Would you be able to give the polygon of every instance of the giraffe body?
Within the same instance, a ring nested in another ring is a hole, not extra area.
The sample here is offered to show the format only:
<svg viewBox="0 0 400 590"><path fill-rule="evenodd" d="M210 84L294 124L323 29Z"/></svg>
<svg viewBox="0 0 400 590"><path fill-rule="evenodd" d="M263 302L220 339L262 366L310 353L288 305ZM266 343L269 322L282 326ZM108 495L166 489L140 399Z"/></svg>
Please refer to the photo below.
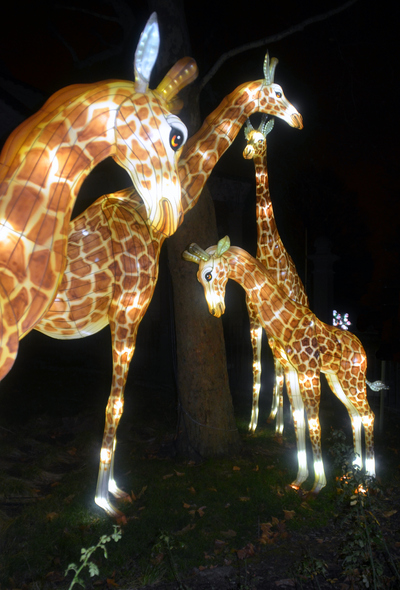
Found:
<svg viewBox="0 0 400 590"><path fill-rule="evenodd" d="M315 477L311 493L317 494L326 483L321 451L321 435L319 419L320 391L320 372L324 373L332 390L347 408L352 424L354 449L360 460L362 456L361 441L361 425L364 425L366 453L366 471L371 476L375 476L375 467L373 433L374 415L367 401L366 388L366 376L367 362L365 352L359 339L349 332L326 324L319 320L311 310L290 298L276 282L272 274L257 260L241 248L230 247L229 238L223 238L218 245L210 247L205 252L195 245L190 246L184 257L200 264L197 276L204 289L205 297L211 314L219 318L225 311L225 289L228 278L233 279L244 288L247 298L258 312L260 323L269 337L274 340L274 352L283 366L289 383L288 394L294 413L294 424L297 438L298 421L304 419L303 403L306 413L312 447ZM308 476L305 448L298 444L298 459L299 467L296 480L290 485L297 490Z"/></svg>
<svg viewBox="0 0 400 590"><path fill-rule="evenodd" d="M110 156L126 169L145 204L149 223L160 232L173 233L181 215L180 186L177 164L187 134L186 127L168 108L173 103L175 92L195 77L197 70L193 60L185 58L176 64L158 90L148 90L148 79L158 52L158 29L155 15L152 15L142 35L136 55L135 67L141 71L139 82L112 80L94 84L69 86L55 93L38 112L17 127L7 140L0 155L0 380L11 368L17 355L19 339L29 332L47 311L56 293L65 267L69 224L73 206L83 181L99 162ZM171 86L171 77L180 83Z"/></svg>
<svg viewBox="0 0 400 590"><path fill-rule="evenodd" d="M100 466L95 501L112 516L121 517L121 512L109 502L108 492L118 498L127 497L116 485L113 474L117 428L123 409L124 390L130 364L135 348L137 331L153 295L157 280L160 249L166 236L152 227L148 222L146 211L138 195L133 188L102 197L70 224L67 256L68 262L59 290L53 303L36 329L54 338L65 339L81 338L94 333L109 324L111 329L113 358L113 381L106 411L106 421L100 458ZM188 142L178 165L182 191L182 209L184 214L195 205L215 164L232 143L249 113L261 108L282 118L297 129L302 127L302 117L285 98L278 84L267 86L260 80L237 88L208 116L200 129ZM280 100L275 96L278 88L281 95Z"/></svg>
<svg viewBox="0 0 400 590"><path fill-rule="evenodd" d="M257 245L256 257L268 270L289 297L308 307L308 300L304 287L291 257L286 250L279 234L274 214L270 193L267 163L267 135L272 130L274 119L267 122L262 119L260 127L255 130L248 120L245 129L245 135L247 143L242 156L246 159L252 159L255 167L256 187L256 211ZM261 380L261 360L262 328L260 324L257 311L250 300L246 298L250 327L250 332L253 356L253 388L251 420L249 426L249 431L255 431L258 421L258 409ZM283 394L284 368L274 352L274 339L268 339L269 345L273 353L275 372L275 378L272 407L269 419L276 419L276 434L282 434L284 425L283 418ZM287 388L291 383L287 381Z"/></svg>

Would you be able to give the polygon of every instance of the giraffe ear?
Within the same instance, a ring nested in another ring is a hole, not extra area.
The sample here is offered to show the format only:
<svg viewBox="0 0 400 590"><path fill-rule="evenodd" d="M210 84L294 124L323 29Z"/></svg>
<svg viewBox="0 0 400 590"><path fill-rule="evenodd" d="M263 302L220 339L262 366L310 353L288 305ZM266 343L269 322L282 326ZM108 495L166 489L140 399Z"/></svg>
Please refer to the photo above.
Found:
<svg viewBox="0 0 400 590"><path fill-rule="evenodd" d="M226 236L220 240L219 241L217 247L216 253L216 257L221 257L223 253L224 253L229 249L230 245L230 240L228 236Z"/></svg>
<svg viewBox="0 0 400 590"><path fill-rule="evenodd" d="M248 136L250 132L250 131L254 130L253 126L249 118L248 118L245 124L244 129L245 138L247 141Z"/></svg>
<svg viewBox="0 0 400 590"><path fill-rule="evenodd" d="M264 72L264 84L269 85L273 84L274 80L275 70L278 63L278 58L273 58L270 60L268 51L265 56L263 68Z"/></svg>
<svg viewBox="0 0 400 590"><path fill-rule="evenodd" d="M160 44L160 40L157 16L154 11L150 17L140 37L138 45L135 54L134 66L135 80L135 88L137 92L146 92L149 84L151 73L157 58Z"/></svg>

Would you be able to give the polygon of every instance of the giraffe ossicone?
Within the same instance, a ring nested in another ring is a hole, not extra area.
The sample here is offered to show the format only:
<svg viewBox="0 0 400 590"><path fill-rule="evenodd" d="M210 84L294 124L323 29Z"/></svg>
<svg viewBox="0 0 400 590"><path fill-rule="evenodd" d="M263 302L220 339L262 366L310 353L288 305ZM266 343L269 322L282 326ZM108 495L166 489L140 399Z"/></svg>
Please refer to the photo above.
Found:
<svg viewBox="0 0 400 590"><path fill-rule="evenodd" d="M160 84L160 91L148 89L149 76L159 47L157 18L154 13L145 28L135 59L136 81L110 80L98 83L72 85L60 90L50 97L38 112L25 121L10 134L0 154L0 380L11 370L18 352L19 340L33 328L45 314L56 294L65 267L69 224L74 203L83 181L98 163L110 156L127 171L145 205L148 223L160 232L169 235L175 231L182 215L181 190L177 164L188 134L185 125L168 107L176 108L175 94L197 76L197 66L192 58L184 58L175 65Z"/></svg>
<svg viewBox="0 0 400 590"><path fill-rule="evenodd" d="M273 274L246 251L238 247L230 246L229 238L225 237L216 245L204 250L192 243L182 255L184 259L196 262L199 266L197 277L202 286L210 313L219 318L225 312L225 290L228 279L232 279L242 286L258 315L259 321L270 339L274 339L274 353L284 367L289 397L292 408L297 442L298 470L296 478L290 485L297 490L308 477L305 443L299 437L299 430L305 431L303 425L305 408L313 454L314 474L314 483L310 493L317 494L326 484L321 447L321 432L319 420L320 390L320 372L324 373L332 391L346 407L352 424L354 452L362 462L361 426L364 426L366 458L365 464L367 475L375 477L375 460L373 435L374 415L367 401L366 388L367 359L363 346L354 334L321 322L310 309L291 299L277 283Z"/></svg>
<svg viewBox="0 0 400 590"><path fill-rule="evenodd" d="M114 462L116 447L116 433L123 410L124 391L130 363L135 351L137 331L152 298L157 281L160 250L166 235L149 224L144 204L133 187L100 198L70 224L68 239L67 266L54 301L36 329L56 339L73 339L86 337L109 325L111 330L113 366L112 386L107 406L95 500L111 517L122 518L122 512L114 506L109 496L119 499L129 499L129 495L119 489L114 478ZM182 223L184 215L197 203L203 188L215 165L232 143L249 115L259 111L278 116L295 128L302 128L301 115L283 95L277 98L275 86L265 84L264 79L241 85L223 99L219 106L207 117L199 130L186 142L178 166L181 181L183 214L178 223ZM176 112L180 105L176 98L181 78L167 75L156 90L169 105L170 110Z"/></svg>

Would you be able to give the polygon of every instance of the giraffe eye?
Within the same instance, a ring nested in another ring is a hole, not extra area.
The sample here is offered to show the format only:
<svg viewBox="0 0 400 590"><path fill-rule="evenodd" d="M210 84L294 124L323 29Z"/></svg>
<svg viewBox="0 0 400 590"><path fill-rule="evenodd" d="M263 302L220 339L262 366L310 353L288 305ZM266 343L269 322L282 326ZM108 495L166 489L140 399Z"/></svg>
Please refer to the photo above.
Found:
<svg viewBox="0 0 400 590"><path fill-rule="evenodd" d="M185 139L183 133L179 130L175 128L172 128L170 134L170 143L171 147L174 151L178 151L179 148L185 143Z"/></svg>
<svg viewBox="0 0 400 590"><path fill-rule="evenodd" d="M210 282L212 279L212 274L211 272L207 272L205 275L205 279L208 281L206 282Z"/></svg>
<svg viewBox="0 0 400 590"><path fill-rule="evenodd" d="M177 151L183 146L187 139L188 134L186 126L183 123L179 118L173 115L166 118L171 128L169 137L169 141L171 148L175 151Z"/></svg>
<svg viewBox="0 0 400 590"><path fill-rule="evenodd" d="M281 98L282 96L282 92L278 91L276 91L276 93L275 93L277 98Z"/></svg>

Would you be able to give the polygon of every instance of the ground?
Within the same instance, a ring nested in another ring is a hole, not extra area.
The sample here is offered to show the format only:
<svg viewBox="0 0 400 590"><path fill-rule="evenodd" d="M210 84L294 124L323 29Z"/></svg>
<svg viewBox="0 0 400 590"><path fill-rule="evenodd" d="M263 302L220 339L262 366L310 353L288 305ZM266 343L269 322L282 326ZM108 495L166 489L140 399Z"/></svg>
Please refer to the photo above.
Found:
<svg viewBox="0 0 400 590"><path fill-rule="evenodd" d="M74 415L65 416L65 408L41 416L34 412L27 401L24 407L24 420L18 422L15 414L9 422L3 420L0 424L0 523L0 590L19 588L26 590L53 589L63 590L67 587L64 573L69 554L79 554L79 546L88 546L90 540L110 524L98 509L92 510L99 438L102 430L103 411L100 406L95 412L84 409ZM307 509L304 509L301 526L285 529L285 523L277 520L275 536L269 545L258 544L254 538L232 551L210 561L186 571L180 563L175 581L160 581L146 585L144 576L126 586L125 581L127 572L136 568L138 550L134 549L120 566L120 570L87 582L86 588L161 590L246 590L336 588L340 590L356 590L368 587L362 581L362 573L354 566L352 576L345 576L339 559L343 548L343 530L338 522L338 512L333 510L321 526L307 527ZM377 460L384 480L380 488L381 503L378 509L373 511L394 563L400 564L400 473L398 455L400 444L399 414L393 408L386 415L384 432L377 433ZM142 456L150 473L165 468L159 473L173 472L185 470L173 455L174 422L159 436L157 430L160 426L153 418L145 417L149 424L139 428L128 423L121 429L121 437L129 451L127 458L131 463L133 454ZM255 441L245 437L244 452L233 460L244 469L248 465L261 464L266 455L272 467L293 453L293 442L287 443L286 438L262 448L262 439ZM46 548L41 571L38 565L36 575L32 560L26 555L27 571L23 574L23 558L14 577L10 574L9 563L26 550L27 543L35 543L35 533L40 546L40 535L54 535L56 549ZM386 563L384 574L377 573L377 588L400 588L400 580ZM141 506L131 511L127 526L139 527ZM384 551L371 544L374 560L386 559ZM318 510L325 507L319 498L312 506L314 521ZM297 496L292 499L298 514L305 502L300 503ZM81 391L74 391L74 396L84 396L88 383L83 383ZM73 485L81 486L85 493L80 500ZM166 515L171 503L171 497L166 497L164 507ZM95 436L82 446L81 442L89 432ZM68 538L77 534L79 540L68 546ZM79 516L69 516L68 510L73 511L74 504ZM148 502L146 513L150 513L152 505ZM78 518L77 522L69 522L69 518ZM28 421L26 413L33 415ZM56 530L58 518L61 524Z"/></svg>

